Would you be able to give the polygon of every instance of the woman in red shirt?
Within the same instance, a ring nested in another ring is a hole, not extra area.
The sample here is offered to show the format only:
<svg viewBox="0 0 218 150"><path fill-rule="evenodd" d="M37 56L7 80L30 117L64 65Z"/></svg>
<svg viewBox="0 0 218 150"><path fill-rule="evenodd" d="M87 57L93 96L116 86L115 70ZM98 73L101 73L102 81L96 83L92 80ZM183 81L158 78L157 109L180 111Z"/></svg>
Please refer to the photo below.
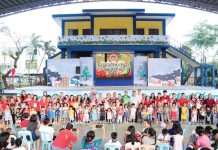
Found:
<svg viewBox="0 0 218 150"><path fill-rule="evenodd" d="M54 141L52 145L52 149L57 150L64 150L70 148L68 149L72 149L72 145L71 142L75 143L77 140L77 139L74 135L72 131L73 131L73 125L69 123L68 123L66 127L66 129L60 131Z"/></svg>

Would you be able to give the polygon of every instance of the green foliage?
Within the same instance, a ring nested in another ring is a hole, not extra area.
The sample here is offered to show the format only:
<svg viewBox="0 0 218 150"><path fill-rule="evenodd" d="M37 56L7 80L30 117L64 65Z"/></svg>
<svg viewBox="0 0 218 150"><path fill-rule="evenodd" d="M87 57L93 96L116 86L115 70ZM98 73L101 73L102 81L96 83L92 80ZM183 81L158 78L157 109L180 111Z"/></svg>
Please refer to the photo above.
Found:
<svg viewBox="0 0 218 150"><path fill-rule="evenodd" d="M89 77L90 79L91 75L89 71L87 66L86 65L82 72L82 77L86 79L84 80L88 80Z"/></svg>
<svg viewBox="0 0 218 150"><path fill-rule="evenodd" d="M190 45L200 49L205 49L212 48L216 45L218 44L218 25L211 25L204 21L196 25L193 30L191 34L188 35L188 37L190 37L189 43Z"/></svg>

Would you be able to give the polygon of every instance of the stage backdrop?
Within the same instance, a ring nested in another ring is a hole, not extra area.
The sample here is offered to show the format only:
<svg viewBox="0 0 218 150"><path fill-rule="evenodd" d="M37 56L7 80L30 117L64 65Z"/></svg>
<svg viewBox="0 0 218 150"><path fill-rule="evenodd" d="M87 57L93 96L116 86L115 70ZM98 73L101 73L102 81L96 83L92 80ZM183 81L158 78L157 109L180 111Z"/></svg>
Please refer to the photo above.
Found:
<svg viewBox="0 0 218 150"><path fill-rule="evenodd" d="M92 86L93 84L93 57L81 57L80 60L80 68L81 66L80 73L80 82L81 84L87 86L85 85Z"/></svg>
<svg viewBox="0 0 218 150"><path fill-rule="evenodd" d="M96 53L95 56L96 63L95 64L95 85L111 85L115 86L126 85L133 85L133 79L132 64L133 54L131 53L124 53L114 52L112 53Z"/></svg>
<svg viewBox="0 0 218 150"><path fill-rule="evenodd" d="M134 60L134 85L147 85L147 57L143 57L139 56L140 57L135 57Z"/></svg>
<svg viewBox="0 0 218 150"><path fill-rule="evenodd" d="M76 73L76 67L80 66L80 60L78 59L60 59L58 60L48 59L47 64L47 84L48 86L61 87L65 87L74 86L78 83L79 79L79 77Z"/></svg>
<svg viewBox="0 0 218 150"><path fill-rule="evenodd" d="M153 59L148 59L148 86L180 86L181 84L181 70L180 72L181 64L181 60L177 58L168 59L164 58L165 59L155 58L151 58Z"/></svg>

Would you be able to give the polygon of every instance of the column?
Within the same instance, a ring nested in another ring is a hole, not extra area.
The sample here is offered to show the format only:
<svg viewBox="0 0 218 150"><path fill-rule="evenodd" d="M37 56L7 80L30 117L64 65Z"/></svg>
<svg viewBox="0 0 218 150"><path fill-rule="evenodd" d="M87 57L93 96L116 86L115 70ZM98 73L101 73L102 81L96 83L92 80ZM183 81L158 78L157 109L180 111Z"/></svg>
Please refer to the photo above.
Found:
<svg viewBox="0 0 218 150"><path fill-rule="evenodd" d="M61 59L65 59L65 55L66 51L67 50L63 49L61 51Z"/></svg>
<svg viewBox="0 0 218 150"><path fill-rule="evenodd" d="M160 51L155 51L154 54L154 58L160 58Z"/></svg>
<svg viewBox="0 0 218 150"><path fill-rule="evenodd" d="M204 86L204 68L202 64L201 66L201 70L200 68L201 74L200 86Z"/></svg>
<svg viewBox="0 0 218 150"><path fill-rule="evenodd" d="M71 50L69 49L67 49L67 58L70 59L71 57Z"/></svg>
<svg viewBox="0 0 218 150"><path fill-rule="evenodd" d="M162 58L166 58L166 50L164 50L166 49L162 50Z"/></svg>
<svg viewBox="0 0 218 150"><path fill-rule="evenodd" d="M216 86L215 77L215 69L213 65L211 69L212 75L212 86L215 87Z"/></svg>
<svg viewBox="0 0 218 150"><path fill-rule="evenodd" d="M198 68L194 68L194 84L196 87L197 83L197 72Z"/></svg>
<svg viewBox="0 0 218 150"><path fill-rule="evenodd" d="M208 76L206 75L208 75L207 71L208 73L208 68L207 67L204 69L205 73L205 80L204 78L205 82L205 86L208 86Z"/></svg>

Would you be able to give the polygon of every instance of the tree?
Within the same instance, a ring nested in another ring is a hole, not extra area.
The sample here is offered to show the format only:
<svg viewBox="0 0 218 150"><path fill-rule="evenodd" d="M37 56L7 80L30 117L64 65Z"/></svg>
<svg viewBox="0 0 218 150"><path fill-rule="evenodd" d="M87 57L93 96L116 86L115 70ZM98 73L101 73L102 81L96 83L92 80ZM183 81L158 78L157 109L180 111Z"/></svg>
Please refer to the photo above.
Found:
<svg viewBox="0 0 218 150"><path fill-rule="evenodd" d="M141 66L140 66L137 71L139 78L139 80L141 80L146 77L146 74L144 68Z"/></svg>
<svg viewBox="0 0 218 150"><path fill-rule="evenodd" d="M205 22L201 22L195 26L191 34L187 35L190 39L188 42L191 47L196 48L201 54L201 61L202 63L206 63L205 51L206 52L210 51L209 50L209 49L213 49L217 44L218 46L218 25L214 25L208 24L208 23L204 21Z"/></svg>
<svg viewBox="0 0 218 150"><path fill-rule="evenodd" d="M40 62L40 64L37 70L37 74L38 73L42 63L46 55L48 56L48 58L55 54L57 49L56 48L56 47L51 45L51 41L42 41L43 43L43 47L42 48L44 52L44 54Z"/></svg>
<svg viewBox="0 0 218 150"><path fill-rule="evenodd" d="M91 75L89 71L87 66L84 67L86 68L84 68L82 73L82 77L86 79L84 80L88 80L89 77L90 79Z"/></svg>
<svg viewBox="0 0 218 150"><path fill-rule="evenodd" d="M17 63L21 55L24 51L24 50L28 48L28 46L27 45L23 45L21 42L21 38L14 33L13 34L7 26L3 26L1 27L0 28L0 32L4 33L4 34L12 40L15 45L15 50L10 50L14 52L10 53L8 53L8 55L11 59L12 57L13 63L13 68L17 68ZM4 85L4 87L8 88L8 84L6 78L9 77L10 74L12 70L12 68L7 71L5 72L7 73L2 74L2 78Z"/></svg>

